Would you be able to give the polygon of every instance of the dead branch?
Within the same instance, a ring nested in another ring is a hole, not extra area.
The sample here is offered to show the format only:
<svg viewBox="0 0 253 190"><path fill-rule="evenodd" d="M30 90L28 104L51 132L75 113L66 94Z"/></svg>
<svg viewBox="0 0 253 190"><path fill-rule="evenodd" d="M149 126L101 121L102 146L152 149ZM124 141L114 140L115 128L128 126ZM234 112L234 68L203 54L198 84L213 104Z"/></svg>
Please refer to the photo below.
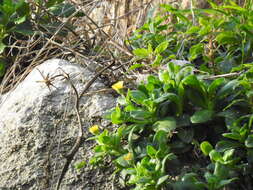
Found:
<svg viewBox="0 0 253 190"><path fill-rule="evenodd" d="M85 93L100 75L106 70L115 64L115 62L112 62L112 63L100 70L91 80L87 82L84 88L79 95L77 90L76 88L71 81L69 75L65 73L63 75L66 80L67 80L74 91L75 95L75 104L74 108L77 116L78 122L78 135L76 140L75 143L71 149L67 154L65 157L65 162L60 174L60 176L58 179L56 187L56 190L59 190L61 183L65 175L68 170L69 166L82 143L83 137L84 139L83 134L82 123L79 110L79 106L80 100Z"/></svg>

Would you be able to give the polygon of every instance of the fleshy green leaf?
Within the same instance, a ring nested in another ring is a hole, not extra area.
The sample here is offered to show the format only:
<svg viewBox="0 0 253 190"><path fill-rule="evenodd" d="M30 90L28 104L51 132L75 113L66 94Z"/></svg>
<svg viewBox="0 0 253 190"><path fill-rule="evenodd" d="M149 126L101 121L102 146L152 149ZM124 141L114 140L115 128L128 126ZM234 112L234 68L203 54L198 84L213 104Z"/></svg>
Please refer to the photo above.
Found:
<svg viewBox="0 0 253 190"><path fill-rule="evenodd" d="M80 162L75 164L75 168L78 169L80 169L86 166L88 164L84 161L82 161Z"/></svg>
<svg viewBox="0 0 253 190"><path fill-rule="evenodd" d="M154 125L154 127L156 131L163 130L167 132L170 132L176 129L176 120L172 117L168 117L164 119L156 122Z"/></svg>
<svg viewBox="0 0 253 190"><path fill-rule="evenodd" d="M4 50L6 46L3 42L0 41L0 54L3 53Z"/></svg>
<svg viewBox="0 0 253 190"><path fill-rule="evenodd" d="M156 48L154 52L156 53L154 54L159 54L166 50L169 44L169 41L165 41L161 43L156 47Z"/></svg>
<svg viewBox="0 0 253 190"><path fill-rule="evenodd" d="M139 90L132 90L130 93L130 95L133 101L138 104L142 104L145 99L147 99L147 98L146 94Z"/></svg>
<svg viewBox="0 0 253 190"><path fill-rule="evenodd" d="M144 58L148 58L150 54L150 53L147 49L143 48L140 48L133 50L134 55L142 59Z"/></svg>
<svg viewBox="0 0 253 190"><path fill-rule="evenodd" d="M222 140L224 141L219 141L216 145L216 150L220 152L225 152L227 150L237 148L241 146L241 144L237 142L231 141L226 140L228 141L226 141Z"/></svg>
<svg viewBox="0 0 253 190"><path fill-rule="evenodd" d="M191 122L194 123L203 123L208 121L212 119L213 115L213 111L209 110L199 110L201 111L196 111L192 117L191 118Z"/></svg>
<svg viewBox="0 0 253 190"><path fill-rule="evenodd" d="M152 66L157 66L161 65L161 63L163 59L164 58L160 55L156 55L154 62L153 61Z"/></svg>
<svg viewBox="0 0 253 190"><path fill-rule="evenodd" d="M235 149L229 149L231 150L227 150L224 152L223 159L225 162L231 160L234 153Z"/></svg>
<svg viewBox="0 0 253 190"><path fill-rule="evenodd" d="M239 140L240 142L241 138L241 137L239 133L235 132L231 133L223 133L222 135L227 138L235 140Z"/></svg>
<svg viewBox="0 0 253 190"><path fill-rule="evenodd" d="M131 66L130 66L129 70L133 70L144 66L144 64L135 64Z"/></svg>
<svg viewBox="0 0 253 190"><path fill-rule="evenodd" d="M199 43L200 44L193 45L190 49L190 53L189 60L191 61L197 58L199 55L203 53L204 47L203 49L203 44Z"/></svg>
<svg viewBox="0 0 253 190"><path fill-rule="evenodd" d="M130 111L130 116L135 119L140 120L144 120L150 118L152 115L150 112L141 110L137 110L133 111Z"/></svg>
<svg viewBox="0 0 253 190"><path fill-rule="evenodd" d="M159 186L165 182L166 182L166 181L169 177L169 175L165 175L165 176L160 177L157 182L156 186L158 187Z"/></svg>
<svg viewBox="0 0 253 190"><path fill-rule="evenodd" d="M229 184L238 179L239 178L230 178L232 179L228 179L219 181L217 188L218 189L219 189Z"/></svg>
<svg viewBox="0 0 253 190"><path fill-rule="evenodd" d="M231 31L224 31L222 32L216 36L216 40L217 40L219 44L231 44L238 43L238 40L235 33Z"/></svg>
<svg viewBox="0 0 253 190"><path fill-rule="evenodd" d="M228 95L240 84L238 80L233 80L229 82L219 90L218 89L217 96L220 100L221 99L227 96Z"/></svg>
<svg viewBox="0 0 253 190"><path fill-rule="evenodd" d="M229 177L227 176L228 174L228 170L224 165L219 162L216 162L215 164L214 175L222 179Z"/></svg>
<svg viewBox="0 0 253 190"><path fill-rule="evenodd" d="M218 161L223 163L223 158L221 154L215 150L214 149L210 151L209 155L210 159L216 162Z"/></svg>
<svg viewBox="0 0 253 190"><path fill-rule="evenodd" d="M245 146L248 148L253 148L253 135L252 134L248 136L245 142Z"/></svg>
<svg viewBox="0 0 253 190"><path fill-rule="evenodd" d="M205 141L201 143L200 146L201 151L203 152L205 156L208 156L211 151L213 150L213 146L207 141Z"/></svg>
<svg viewBox="0 0 253 190"><path fill-rule="evenodd" d="M221 78L214 80L208 88L208 92L211 97L214 97L219 86L220 87L223 83L224 85L225 79L224 78Z"/></svg>
<svg viewBox="0 0 253 190"><path fill-rule="evenodd" d="M157 151L153 146L149 145L146 147L147 154L152 158L154 158L157 152Z"/></svg>

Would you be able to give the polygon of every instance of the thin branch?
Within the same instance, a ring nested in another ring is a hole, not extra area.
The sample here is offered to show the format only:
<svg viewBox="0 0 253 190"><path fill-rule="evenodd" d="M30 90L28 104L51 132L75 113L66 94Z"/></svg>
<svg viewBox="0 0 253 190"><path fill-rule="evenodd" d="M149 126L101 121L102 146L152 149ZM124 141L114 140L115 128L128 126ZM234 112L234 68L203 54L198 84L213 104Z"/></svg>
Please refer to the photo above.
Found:
<svg viewBox="0 0 253 190"><path fill-rule="evenodd" d="M240 72L236 73L238 72L224 74L212 76L205 77L202 79L207 80L213 80L219 78L224 78L222 77L226 78L238 76L242 74L244 72L242 71Z"/></svg>
<svg viewBox="0 0 253 190"><path fill-rule="evenodd" d="M75 95L75 111L77 116L78 122L78 135L75 143L71 149L67 154L65 157L65 159L66 159L59 178L58 179L56 187L56 190L59 190L61 183L64 177L68 170L69 166L82 143L83 138L83 134L82 123L79 110L79 104L80 100L89 88L95 81L105 70L109 68L115 64L115 62L112 62L112 63L100 70L91 80L87 82L84 88L79 95L77 90L76 88L71 81L69 75L63 71L64 73L63 75L66 80L70 83L70 85L74 91Z"/></svg>

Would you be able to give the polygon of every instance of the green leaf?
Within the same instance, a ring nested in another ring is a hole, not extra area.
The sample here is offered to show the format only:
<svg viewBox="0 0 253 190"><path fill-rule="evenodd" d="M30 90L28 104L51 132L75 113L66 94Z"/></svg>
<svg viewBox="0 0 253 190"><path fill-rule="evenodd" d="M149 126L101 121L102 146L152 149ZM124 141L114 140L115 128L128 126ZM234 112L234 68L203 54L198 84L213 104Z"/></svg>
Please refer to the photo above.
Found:
<svg viewBox="0 0 253 190"><path fill-rule="evenodd" d="M147 154L152 158L155 158L157 151L153 146L149 145L146 147Z"/></svg>
<svg viewBox="0 0 253 190"><path fill-rule="evenodd" d="M133 101L138 104L143 104L143 101L148 98L146 95L146 94L139 90L132 90L131 92L130 90L130 95Z"/></svg>
<svg viewBox="0 0 253 190"><path fill-rule="evenodd" d="M193 75L194 74L193 70L195 69L191 66L187 66L183 68L176 74L176 75L175 79L178 85L185 77L186 77L190 75Z"/></svg>
<svg viewBox="0 0 253 190"><path fill-rule="evenodd" d="M152 66L157 66L161 65L161 63L163 59L163 57L162 56L158 54L159 55L156 55L154 62L153 61Z"/></svg>
<svg viewBox="0 0 253 190"><path fill-rule="evenodd" d="M225 162L232 160L232 159L235 149L231 149L227 150L224 152L223 159Z"/></svg>
<svg viewBox="0 0 253 190"><path fill-rule="evenodd" d="M29 4L25 2L22 0L23 1L19 1L15 8L16 8L16 13L17 11L18 16L22 17L25 16L29 17L31 16L30 12L30 8Z"/></svg>
<svg viewBox="0 0 253 190"><path fill-rule="evenodd" d="M129 70L132 70L145 66L144 64L135 64L131 66L130 66Z"/></svg>
<svg viewBox="0 0 253 190"><path fill-rule="evenodd" d="M119 107L117 106L114 111L111 112L111 120L113 124L119 124L123 122L121 118L121 111Z"/></svg>
<svg viewBox="0 0 253 190"><path fill-rule="evenodd" d="M135 119L140 120L144 120L142 121L146 120L147 122L149 121L145 119L148 119L152 117L152 114L150 112L141 110L136 110L134 111L130 111L130 116Z"/></svg>
<svg viewBox="0 0 253 190"><path fill-rule="evenodd" d="M246 13L248 10L238 5L234 2L232 1L228 1L233 5L225 5L221 7L224 9L233 9L239 11L243 13Z"/></svg>
<svg viewBox="0 0 253 190"><path fill-rule="evenodd" d="M199 32L200 28L199 26L193 26L189 28L186 32L186 34L193 34Z"/></svg>
<svg viewBox="0 0 253 190"><path fill-rule="evenodd" d="M210 159L216 162L218 162L218 161L222 163L224 162L223 159L222 155L220 153L213 149L213 150L210 151L209 154Z"/></svg>
<svg viewBox="0 0 253 190"><path fill-rule="evenodd" d="M216 145L216 150L219 152L226 152L224 151L232 149L236 148L241 147L241 144L237 142L232 141L228 141L227 139L227 141L223 140L224 141L219 141Z"/></svg>
<svg viewBox="0 0 253 190"><path fill-rule="evenodd" d="M125 154L121 156L116 159L115 162L116 163L122 167L126 167L124 168L129 167L129 162L123 158L128 154Z"/></svg>
<svg viewBox="0 0 253 190"><path fill-rule="evenodd" d="M219 181L217 188L218 189L219 189L229 184L238 179L239 178L230 178L232 179L227 179Z"/></svg>
<svg viewBox="0 0 253 190"><path fill-rule="evenodd" d="M199 176L195 173L187 173L182 177L182 181L184 182L188 182L192 183L197 182L197 177Z"/></svg>
<svg viewBox="0 0 253 190"><path fill-rule="evenodd" d="M16 32L21 34L27 36L34 34L34 33L31 22L30 23L27 19L26 21L20 24L15 26L11 31L12 32Z"/></svg>
<svg viewBox="0 0 253 190"><path fill-rule="evenodd" d="M164 70L166 71L162 70L160 70L158 74L159 78L159 80L166 84L168 84L170 81L169 82L170 78L168 71Z"/></svg>
<svg viewBox="0 0 253 190"><path fill-rule="evenodd" d="M204 36L210 34L211 31L212 33L212 27L210 25L206 25L208 26L201 27L198 33L199 35Z"/></svg>
<svg viewBox="0 0 253 190"><path fill-rule="evenodd" d="M156 48L154 52L156 54L160 54L166 50L169 44L169 41L167 40L159 44Z"/></svg>
<svg viewBox="0 0 253 190"><path fill-rule="evenodd" d="M252 134L248 136L245 142L245 146L248 148L253 148L253 134Z"/></svg>
<svg viewBox="0 0 253 190"><path fill-rule="evenodd" d="M176 122L175 118L171 117L168 117L164 119L159 121L155 122L153 126L154 126L155 131L163 130L163 131L167 132L171 132L176 129Z"/></svg>
<svg viewBox="0 0 253 190"><path fill-rule="evenodd" d="M239 133L235 132L231 133L224 133L221 135L227 138L235 140L239 140L240 141L242 137L241 137Z"/></svg>
<svg viewBox="0 0 253 190"><path fill-rule="evenodd" d="M205 156L208 156L211 151L213 150L213 146L207 141L204 141L200 144L200 148L202 152L203 152Z"/></svg>
<svg viewBox="0 0 253 190"><path fill-rule="evenodd" d="M189 56L189 60L191 61L195 59L200 55L202 54L204 50L203 45L204 44L198 43L200 44L193 45L190 49Z"/></svg>
<svg viewBox="0 0 253 190"><path fill-rule="evenodd" d="M127 105L127 101L125 97L121 96L120 95L117 99L117 103L119 103L121 105Z"/></svg>
<svg viewBox="0 0 253 190"><path fill-rule="evenodd" d="M174 153L170 153L168 154L163 158L162 162L162 166L161 171L164 172L165 172L166 166L166 164L167 160L173 160L177 158L177 157Z"/></svg>
<svg viewBox="0 0 253 190"><path fill-rule="evenodd" d="M238 43L238 40L235 33L231 31L224 31L222 32L216 36L216 40L217 40L219 44L231 44Z"/></svg>
<svg viewBox="0 0 253 190"><path fill-rule="evenodd" d="M208 92L211 97L214 97L218 88L219 87L223 84L225 83L225 79L224 78L221 78L214 80L208 88Z"/></svg>
<svg viewBox="0 0 253 190"><path fill-rule="evenodd" d="M157 188L161 185L166 182L166 181L169 177L169 175L165 175L165 176L160 177L157 182L156 186Z"/></svg>
<svg viewBox="0 0 253 190"><path fill-rule="evenodd" d="M214 175L219 178L222 179L224 179L228 177L228 172L229 172L228 168L224 166L224 165L219 162L216 162L215 164Z"/></svg>
<svg viewBox="0 0 253 190"><path fill-rule="evenodd" d="M194 123L203 123L208 121L212 119L213 115L213 111L209 110L199 110L201 111L196 111L192 117L191 118L191 122Z"/></svg>
<svg viewBox="0 0 253 190"><path fill-rule="evenodd" d="M86 161L82 161L80 162L75 164L75 168L78 169L80 169L86 166L87 164L87 162Z"/></svg>
<svg viewBox="0 0 253 190"><path fill-rule="evenodd" d="M138 57L142 59L147 58L148 58L151 52L150 53L147 49L143 48L139 48L134 50L133 49L133 54Z"/></svg>
<svg viewBox="0 0 253 190"><path fill-rule="evenodd" d="M163 130L158 130L155 134L153 138L153 142L158 145L166 145L168 140L167 137L167 133Z"/></svg>
<svg viewBox="0 0 253 190"><path fill-rule="evenodd" d="M202 108L208 108L207 100L206 87L202 80L201 82L195 75L190 75L183 79L181 83L184 85L184 89L188 98L193 104L198 106Z"/></svg>
<svg viewBox="0 0 253 190"><path fill-rule="evenodd" d="M201 94L202 92L203 97L205 94L204 95L205 91L206 88L203 81L199 80L195 75L189 75L185 77L182 81L183 84L190 87L197 89Z"/></svg>
<svg viewBox="0 0 253 190"><path fill-rule="evenodd" d="M0 54L3 53L4 50L6 46L3 42L0 41Z"/></svg>
<svg viewBox="0 0 253 190"><path fill-rule="evenodd" d="M25 22L26 18L26 16L22 16L24 17L18 17L18 18L14 20L14 23L17 25L22 23Z"/></svg>
<svg viewBox="0 0 253 190"><path fill-rule="evenodd" d="M180 101L178 96L176 94L172 93L164 93L163 95L158 98L154 100L155 101L153 102L158 104L163 102L167 100L169 100L175 103L176 105L179 104Z"/></svg>
<svg viewBox="0 0 253 190"><path fill-rule="evenodd" d="M216 184L218 181L217 177L218 179L218 177L214 175L209 172L205 172L204 176L206 180L208 183L209 184Z"/></svg>

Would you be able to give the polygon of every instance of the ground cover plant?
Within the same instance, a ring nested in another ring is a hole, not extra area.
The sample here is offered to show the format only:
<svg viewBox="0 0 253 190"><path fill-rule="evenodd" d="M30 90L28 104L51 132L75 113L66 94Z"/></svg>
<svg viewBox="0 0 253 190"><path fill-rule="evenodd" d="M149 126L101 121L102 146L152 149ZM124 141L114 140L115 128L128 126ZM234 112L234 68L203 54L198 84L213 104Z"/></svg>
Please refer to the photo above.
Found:
<svg viewBox="0 0 253 190"><path fill-rule="evenodd" d="M128 42L133 49L136 63L130 69L140 69L167 65L156 74L151 75L135 89L125 89L122 81L116 83L113 87L119 94L116 107L104 116L113 123L112 129L101 129L97 126L90 127L90 132L94 135L90 139L95 140L97 144L94 149L94 155L90 163L103 165L104 158L110 158L115 166L115 174L123 186L137 190L172 189L251 189L252 185L253 157L253 90L252 86L253 68L251 63L252 59L252 2L247 0L242 8L232 1L226 1L221 7L210 1L211 9L206 9L179 10L169 5L162 5L162 10L171 14L164 16L150 17L145 25L134 33ZM192 64L178 65L169 61L173 59L188 59Z"/></svg>
<svg viewBox="0 0 253 190"><path fill-rule="evenodd" d="M129 41L130 45L134 49L133 53L140 59L147 59L151 65L157 65L165 63L172 59L186 59L191 61L200 66L204 70L215 74L230 72L233 67L239 64L252 61L252 40L253 34L251 30L252 24L252 2L247 0L242 8L233 1L228 1L222 5L218 5L209 0L211 8L205 9L179 10L169 5L162 5L161 15L154 17L151 12L147 22L141 28L136 31Z"/></svg>
<svg viewBox="0 0 253 190"><path fill-rule="evenodd" d="M253 19L252 4L251 0L245 1L244 6L238 6L233 0L226 0L220 6L209 0L210 9L199 9L181 10L169 5L161 5L159 14L155 15L153 9L148 12L147 21L144 25L133 33L126 42L127 47L116 44L120 51L112 51L111 44L115 43L105 31L82 12L78 11L74 5L62 0L51 0L47 1L39 0L28 2L24 1L0 0L0 79L4 78L1 85L5 86L16 81L18 75L30 70L28 66L33 66L51 57L68 58L69 55L73 57L77 55L87 59L94 60L109 62L114 61L126 73L148 71L153 74L148 77L146 81L134 88L127 89L121 81L112 86L119 95L117 106L106 114L105 118L111 121L113 125L108 129L102 129L97 124L89 129L93 136L89 139L95 141L94 156L89 162L93 165L102 165L109 159L115 166L115 175L123 187L133 189L248 189L252 189L253 136L252 125L253 121L252 108L253 101L252 78L253 72L252 63L252 23ZM88 21L83 29L88 31L85 39L74 32L76 28L73 24L73 20L77 20L83 16ZM178 65L170 61L174 59L189 60L192 64ZM133 64L128 69L126 64L121 64L126 60ZM103 43L93 43L93 39L100 38ZM78 163L76 168L84 167L86 162ZM75 39L67 37L69 33L75 35ZM122 52L124 60L118 60ZM87 1L92 8L96 6ZM117 78L112 73L110 78ZM133 49L130 53L126 47ZM94 35L89 40L89 34ZM6 72L7 67L10 71Z"/></svg>

